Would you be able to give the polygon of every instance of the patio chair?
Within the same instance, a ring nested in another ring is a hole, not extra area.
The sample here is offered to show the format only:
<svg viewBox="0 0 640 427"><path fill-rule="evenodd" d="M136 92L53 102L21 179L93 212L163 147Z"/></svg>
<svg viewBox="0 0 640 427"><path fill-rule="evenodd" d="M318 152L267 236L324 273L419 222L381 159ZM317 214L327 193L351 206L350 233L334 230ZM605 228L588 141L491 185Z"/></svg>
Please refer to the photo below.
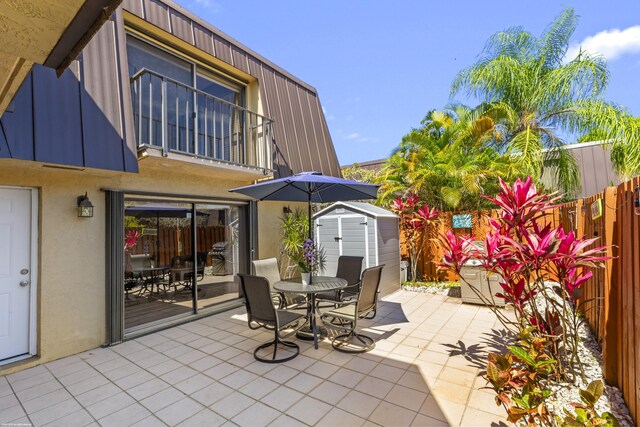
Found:
<svg viewBox="0 0 640 427"><path fill-rule="evenodd" d="M208 253L211 257L212 274L217 276L222 275L227 275L231 269L229 251L229 244L225 241L220 241L213 244L212 247Z"/></svg>
<svg viewBox="0 0 640 427"><path fill-rule="evenodd" d="M283 307L306 305L306 299L303 295L293 294L285 294L278 292L273 289L273 285L277 282L282 280L280 274L276 258L267 258L269 259L254 260L252 261L253 273L257 276L265 277L268 282L274 304L280 308L285 308Z"/></svg>
<svg viewBox="0 0 640 427"><path fill-rule="evenodd" d="M381 274L384 265L380 265L364 270L361 277L361 284L357 299L348 301L336 303L338 307L322 313L321 316L322 321L328 318L337 319L349 326L347 333L336 335L332 341L332 347L339 351L349 353L359 353L372 350L375 346L375 341L370 337L356 332L357 324L358 319L372 318L371 315L375 316L377 305L377 301L378 289L380 284ZM329 322L325 322L326 327L337 327ZM346 329L343 325L339 329Z"/></svg>
<svg viewBox="0 0 640 427"><path fill-rule="evenodd" d="M317 293L316 300L323 301L340 302L351 299L356 298L359 292L360 280L360 276L362 269L362 264L365 257L357 256L349 256L343 255L338 258L338 263L336 277L347 280L348 286L338 291L324 292Z"/></svg>
<svg viewBox="0 0 640 427"><path fill-rule="evenodd" d="M296 332L304 324L306 317L302 314L275 308L272 302L271 289L267 278L258 276L239 274L242 292L245 297L245 301L249 328L253 330L263 328L274 331L274 341L259 345L254 351L254 358L258 361L268 363L279 363L291 360L300 353L299 345L282 339ZM273 347L271 358L257 354L262 350L272 348ZM288 355L283 358L275 359L279 348ZM292 332L283 335L282 331L293 326Z"/></svg>

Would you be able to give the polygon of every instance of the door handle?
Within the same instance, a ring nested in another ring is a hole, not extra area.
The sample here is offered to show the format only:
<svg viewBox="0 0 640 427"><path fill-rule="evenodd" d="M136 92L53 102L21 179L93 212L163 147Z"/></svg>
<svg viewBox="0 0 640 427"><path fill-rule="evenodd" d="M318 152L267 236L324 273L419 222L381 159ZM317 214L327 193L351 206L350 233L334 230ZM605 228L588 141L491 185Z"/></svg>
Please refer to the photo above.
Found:
<svg viewBox="0 0 640 427"><path fill-rule="evenodd" d="M24 281L20 281L19 284L21 287L25 287L29 285L29 281L23 280Z"/></svg>
<svg viewBox="0 0 640 427"><path fill-rule="evenodd" d="M334 239L337 243L338 242L343 239L340 237L334 237Z"/></svg>

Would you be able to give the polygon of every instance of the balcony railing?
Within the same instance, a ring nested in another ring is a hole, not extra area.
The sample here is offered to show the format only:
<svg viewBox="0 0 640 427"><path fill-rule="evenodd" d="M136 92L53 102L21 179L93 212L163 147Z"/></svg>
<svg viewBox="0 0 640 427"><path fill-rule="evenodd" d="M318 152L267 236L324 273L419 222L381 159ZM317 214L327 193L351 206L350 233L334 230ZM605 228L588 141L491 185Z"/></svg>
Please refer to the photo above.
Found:
<svg viewBox="0 0 640 427"><path fill-rule="evenodd" d="M133 111L138 147L154 147L162 149L163 156L172 152L234 165L254 167L261 169L266 173L272 170L272 129L273 121L263 116L157 73L143 68L131 78L131 84L133 103Z"/></svg>

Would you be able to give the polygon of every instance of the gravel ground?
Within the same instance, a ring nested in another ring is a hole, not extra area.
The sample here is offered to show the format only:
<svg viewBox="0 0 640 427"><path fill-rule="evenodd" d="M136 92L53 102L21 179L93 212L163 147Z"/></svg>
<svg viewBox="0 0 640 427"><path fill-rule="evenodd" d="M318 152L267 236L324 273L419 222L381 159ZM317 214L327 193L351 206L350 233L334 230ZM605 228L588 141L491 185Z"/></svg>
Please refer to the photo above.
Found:
<svg viewBox="0 0 640 427"><path fill-rule="evenodd" d="M550 400L550 410L555 411L561 416L564 412L562 408L570 407L569 402L580 402L579 393L579 388L585 388L588 383L594 380L603 380L602 365L602 354L601 349L587 324L583 323L578 331L582 342L579 348L580 358L584 366L587 381L583 384L580 379L578 387L568 383L560 383L550 386L555 393ZM616 387L605 385L605 393L596 406L596 410L600 413L607 411L612 413L618 420L621 426L635 426L631 418L621 391ZM403 286L403 290L428 293L460 298L460 287L447 287L435 285L425 286Z"/></svg>
<svg viewBox="0 0 640 427"><path fill-rule="evenodd" d="M435 284L427 286L413 286L403 285L402 289L409 291L416 292L421 292L425 293L443 295L457 298L461 298L460 286L456 286L452 287L442 286Z"/></svg>

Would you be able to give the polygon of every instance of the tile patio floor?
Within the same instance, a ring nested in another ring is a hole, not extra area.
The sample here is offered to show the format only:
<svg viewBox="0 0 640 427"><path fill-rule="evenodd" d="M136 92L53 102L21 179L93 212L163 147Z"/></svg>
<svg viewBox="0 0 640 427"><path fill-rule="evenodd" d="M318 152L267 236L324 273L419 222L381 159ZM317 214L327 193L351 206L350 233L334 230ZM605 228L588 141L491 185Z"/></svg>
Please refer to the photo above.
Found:
<svg viewBox="0 0 640 427"><path fill-rule="evenodd" d="M294 426L303 425L336 426L342 425L421 426L455 425L474 426L504 425L502 411L495 404L491 393L477 389L485 383L478 375L485 360L485 350L493 348L502 336L494 315L486 308L461 304L459 299L401 291L382 300L376 319L358 323L378 342L374 351L355 356L332 351L328 340L316 351L311 343L298 341L302 355L284 364L272 365L255 362L252 353L256 346L271 339L271 334L247 329L243 308L223 313L149 335L106 349L99 348L0 378L0 425L113 426L219 426Z"/></svg>

